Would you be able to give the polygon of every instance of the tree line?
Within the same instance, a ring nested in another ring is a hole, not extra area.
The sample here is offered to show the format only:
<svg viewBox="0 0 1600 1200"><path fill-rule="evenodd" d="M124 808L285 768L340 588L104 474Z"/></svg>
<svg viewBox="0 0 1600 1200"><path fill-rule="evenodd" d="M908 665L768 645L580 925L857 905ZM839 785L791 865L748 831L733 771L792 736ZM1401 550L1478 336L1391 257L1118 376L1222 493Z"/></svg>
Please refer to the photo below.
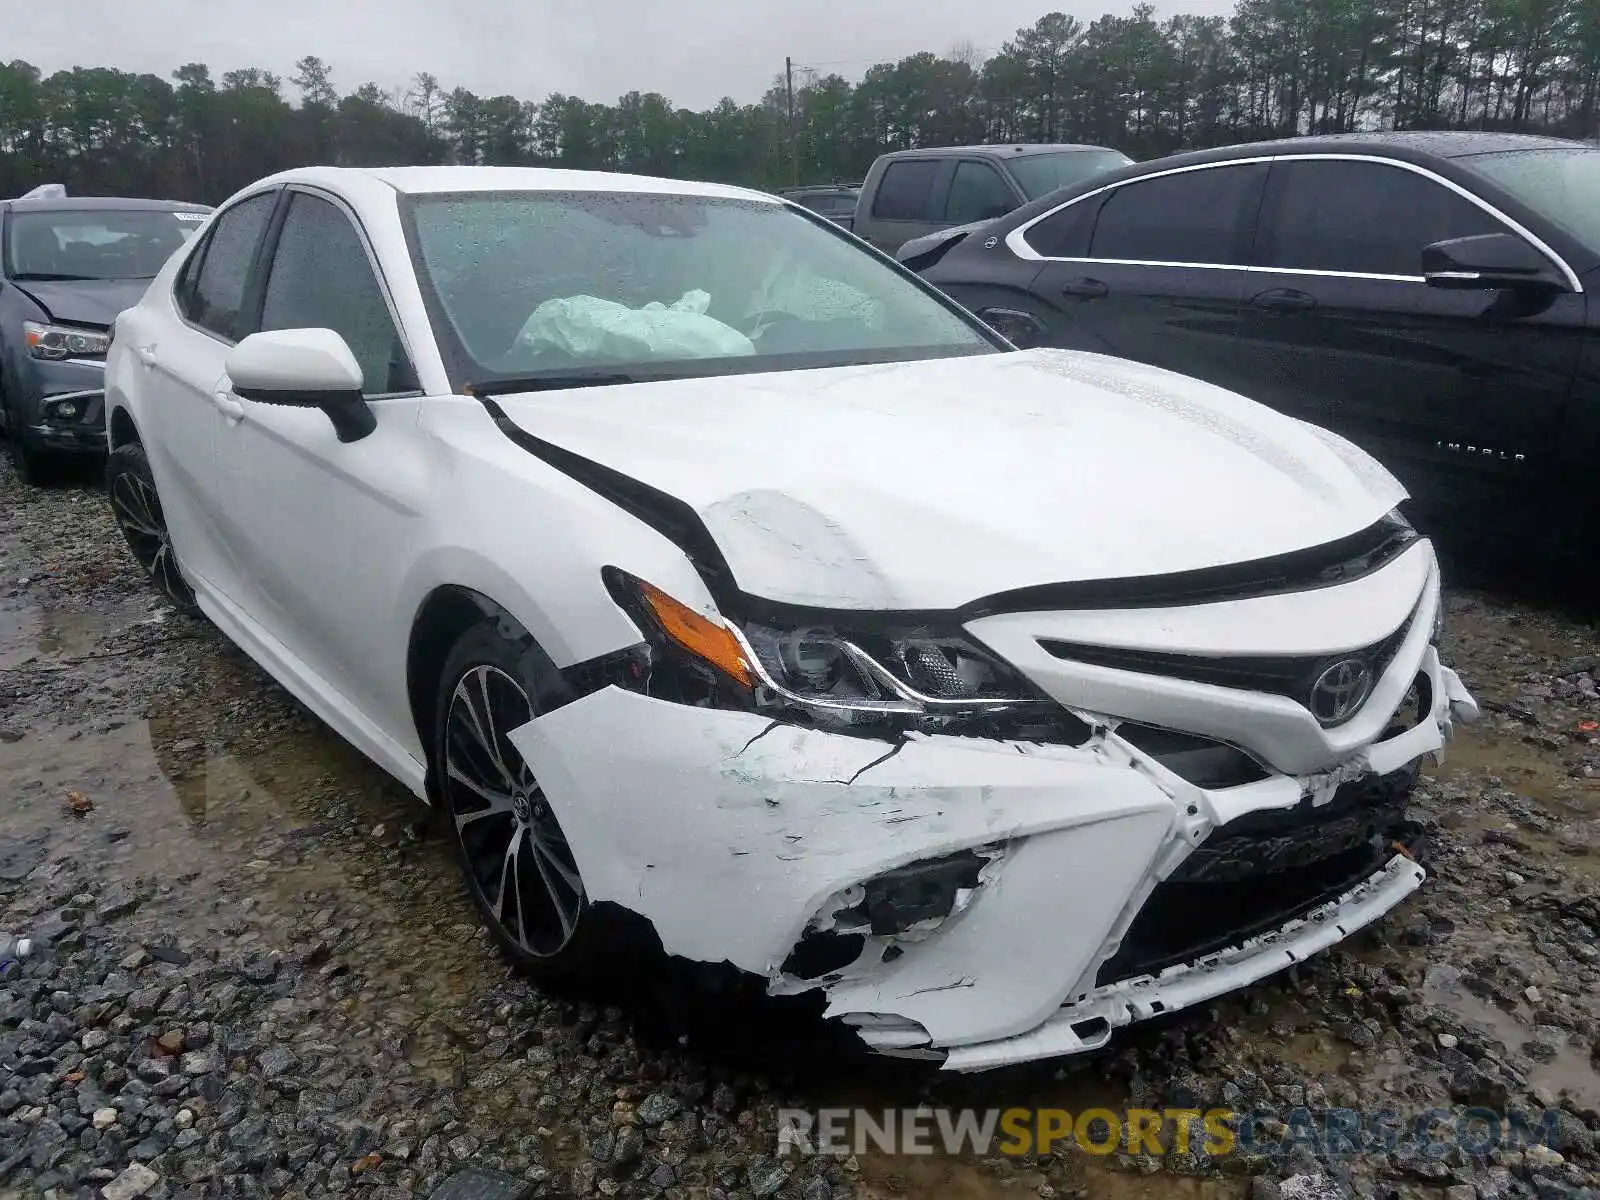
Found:
<svg viewBox="0 0 1600 1200"><path fill-rule="evenodd" d="M879 152L942 143L1073 141L1112 146L1140 160L1190 148L1300 134L1382 129L1468 128L1542 132L1600 139L1600 0L1238 0L1232 16L1156 18L1149 4L1085 23L1059 12L1048 13L986 58L969 46L873 65L858 81L801 67L790 90L782 75L757 104L726 98L705 112L679 108L659 93L633 91L609 105L557 93L537 102L446 87L426 71L392 92L368 82L341 96L328 63L306 56L287 80L259 68L229 70L216 79L204 63L184 64L169 79L97 66L43 73L20 59L0 66L0 196L16 195L41 182L63 182L76 194L149 195L215 202L264 174L306 164L378 165L438 163L555 165L705 179L772 188L795 182L859 179Z"/></svg>

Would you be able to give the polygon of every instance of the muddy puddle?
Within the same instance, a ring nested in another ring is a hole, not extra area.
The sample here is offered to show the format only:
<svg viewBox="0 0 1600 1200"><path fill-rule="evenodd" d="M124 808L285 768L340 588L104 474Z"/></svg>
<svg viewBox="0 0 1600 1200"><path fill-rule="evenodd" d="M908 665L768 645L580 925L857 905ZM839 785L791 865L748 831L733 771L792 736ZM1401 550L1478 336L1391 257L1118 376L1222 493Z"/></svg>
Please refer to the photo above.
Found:
<svg viewBox="0 0 1600 1200"><path fill-rule="evenodd" d="M1468 1027L1534 1061L1527 1075L1530 1085L1546 1088L1555 1096L1568 1095L1581 1106L1600 1110L1600 1071L1590 1058L1587 1048L1575 1045L1565 1029L1534 1024L1531 1006L1519 1003L1517 1012L1510 1012L1473 990L1471 977L1443 963L1428 968L1422 990L1422 1001L1446 1010Z"/></svg>

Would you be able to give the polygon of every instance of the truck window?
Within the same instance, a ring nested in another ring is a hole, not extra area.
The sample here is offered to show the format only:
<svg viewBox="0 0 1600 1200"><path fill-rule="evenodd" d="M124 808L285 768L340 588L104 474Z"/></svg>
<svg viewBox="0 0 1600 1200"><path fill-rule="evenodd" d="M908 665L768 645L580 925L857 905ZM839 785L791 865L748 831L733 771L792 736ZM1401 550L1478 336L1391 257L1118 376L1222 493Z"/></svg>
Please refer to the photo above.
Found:
<svg viewBox="0 0 1600 1200"><path fill-rule="evenodd" d="M1010 190L998 172L986 163L971 161L961 161L956 168L946 205L945 220L953 224L963 224L1001 216L1015 208L1017 203Z"/></svg>
<svg viewBox="0 0 1600 1200"><path fill-rule="evenodd" d="M942 164L933 158L891 161L880 180L872 208L872 217L886 220L927 221L931 219L929 212L933 186Z"/></svg>

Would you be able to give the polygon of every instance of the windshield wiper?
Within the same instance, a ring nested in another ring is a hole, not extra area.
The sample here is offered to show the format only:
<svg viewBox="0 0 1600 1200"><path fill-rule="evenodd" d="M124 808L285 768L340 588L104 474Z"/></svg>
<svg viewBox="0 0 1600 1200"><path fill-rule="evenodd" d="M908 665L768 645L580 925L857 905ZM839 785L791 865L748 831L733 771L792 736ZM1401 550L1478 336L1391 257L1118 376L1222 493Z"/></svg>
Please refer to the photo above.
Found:
<svg viewBox="0 0 1600 1200"><path fill-rule="evenodd" d="M16 274L11 277L18 281L90 281L99 277L74 274L44 273L37 273L29 272Z"/></svg>
<svg viewBox="0 0 1600 1200"><path fill-rule="evenodd" d="M517 393L617 385L637 382L636 378L624 373L582 372L467 382L464 390L473 395L484 397Z"/></svg>

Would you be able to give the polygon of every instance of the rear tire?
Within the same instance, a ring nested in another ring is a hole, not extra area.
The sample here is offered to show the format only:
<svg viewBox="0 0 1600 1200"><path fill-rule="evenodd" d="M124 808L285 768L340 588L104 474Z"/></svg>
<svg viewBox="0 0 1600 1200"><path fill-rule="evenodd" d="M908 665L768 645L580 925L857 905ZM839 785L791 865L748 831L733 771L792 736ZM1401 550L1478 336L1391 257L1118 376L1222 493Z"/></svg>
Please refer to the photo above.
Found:
<svg viewBox="0 0 1600 1200"><path fill-rule="evenodd" d="M184 578L167 529L157 489L144 447L136 441L122 444L110 452L107 459L106 487L114 516L135 559L151 578L154 585L173 607L187 615L201 615L193 590Z"/></svg>
<svg viewBox="0 0 1600 1200"><path fill-rule="evenodd" d="M554 665L528 634L512 637L487 621L466 631L455 644L442 671L435 706L432 768L440 810L474 905L504 957L523 972L547 982L596 983L602 973L603 915L590 904L575 858L555 814L528 765L505 735L539 713L538 696L560 693L561 681Z"/></svg>

